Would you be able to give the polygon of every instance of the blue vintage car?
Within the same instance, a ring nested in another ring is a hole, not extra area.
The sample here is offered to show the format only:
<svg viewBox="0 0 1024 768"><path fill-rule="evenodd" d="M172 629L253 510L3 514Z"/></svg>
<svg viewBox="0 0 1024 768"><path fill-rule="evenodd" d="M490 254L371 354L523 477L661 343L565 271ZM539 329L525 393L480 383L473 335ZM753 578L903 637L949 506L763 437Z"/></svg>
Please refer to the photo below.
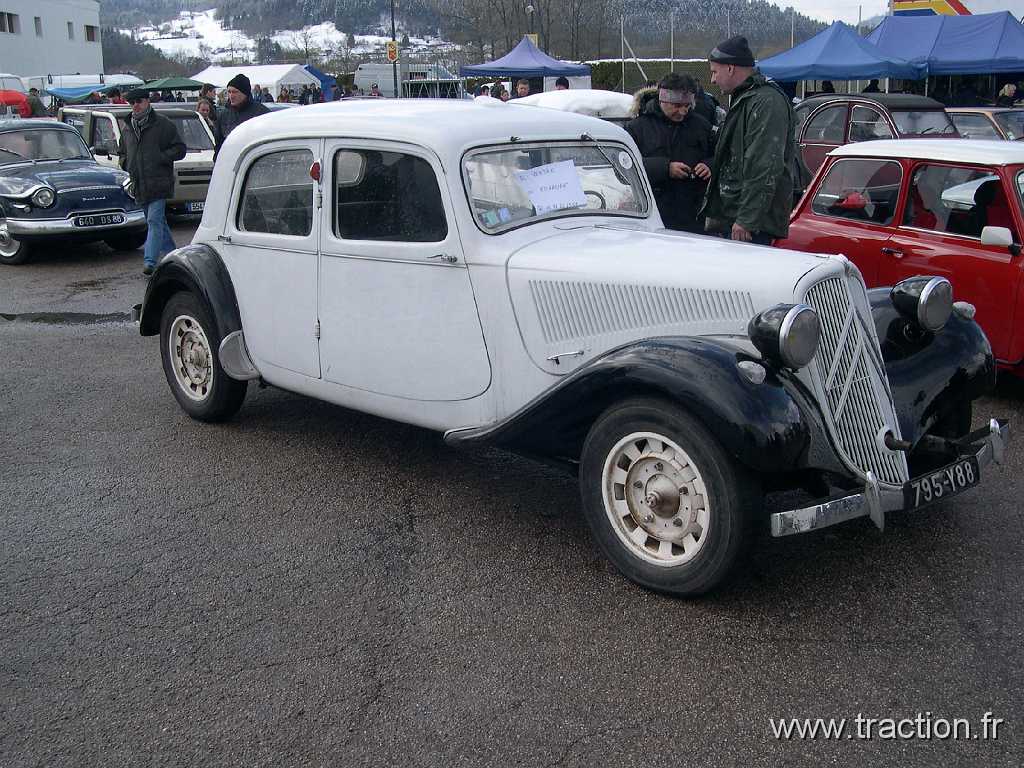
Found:
<svg viewBox="0 0 1024 768"><path fill-rule="evenodd" d="M102 240L116 250L138 249L146 239L145 212L133 199L128 173L96 163L79 133L70 126L47 120L13 120L0 120L0 264L22 264L30 258L33 245L44 241L64 240L82 242Z"/></svg>

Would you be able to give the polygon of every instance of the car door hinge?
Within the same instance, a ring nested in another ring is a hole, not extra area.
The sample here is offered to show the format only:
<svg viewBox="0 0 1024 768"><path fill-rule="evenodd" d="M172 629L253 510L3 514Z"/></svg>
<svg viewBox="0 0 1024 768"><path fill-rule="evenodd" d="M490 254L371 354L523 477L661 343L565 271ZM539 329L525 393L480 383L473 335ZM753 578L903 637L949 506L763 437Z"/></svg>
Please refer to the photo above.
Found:
<svg viewBox="0 0 1024 768"><path fill-rule="evenodd" d="M321 335L321 329L320 320L316 320L314 327L314 334L316 339L320 339Z"/></svg>
<svg viewBox="0 0 1024 768"><path fill-rule="evenodd" d="M318 188L317 192L316 201L316 205L317 209L321 209L323 201L323 194L322 190Z"/></svg>
<svg viewBox="0 0 1024 768"><path fill-rule="evenodd" d="M232 241L230 236L218 235L217 240L222 242L231 243Z"/></svg>

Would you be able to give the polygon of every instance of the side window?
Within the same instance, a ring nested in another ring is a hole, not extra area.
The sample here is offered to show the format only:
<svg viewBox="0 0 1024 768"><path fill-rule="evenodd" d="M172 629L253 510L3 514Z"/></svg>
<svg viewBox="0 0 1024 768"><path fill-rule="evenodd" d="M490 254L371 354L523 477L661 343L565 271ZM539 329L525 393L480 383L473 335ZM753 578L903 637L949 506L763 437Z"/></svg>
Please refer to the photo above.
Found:
<svg viewBox="0 0 1024 768"><path fill-rule="evenodd" d="M812 210L819 215L843 218L887 225L893 220L902 179L902 168L898 162L869 159L848 159L834 162L819 185L812 201Z"/></svg>
<svg viewBox="0 0 1024 768"><path fill-rule="evenodd" d="M93 122L93 137L91 146L102 148L107 150L111 153L116 153L117 149L117 142L111 120L105 117L96 117Z"/></svg>
<svg viewBox="0 0 1024 768"><path fill-rule="evenodd" d="M799 143L801 131L810 113L810 108L798 108L795 109L794 138Z"/></svg>
<svg viewBox="0 0 1024 768"><path fill-rule="evenodd" d="M845 104L825 108L814 115L808 123L803 142L808 143L822 143L842 144L844 140L845 126L847 108Z"/></svg>
<svg viewBox="0 0 1024 768"><path fill-rule="evenodd" d="M851 115L850 132L850 142L856 142L883 139L893 139L893 134L884 117L873 108L858 105L853 107Z"/></svg>
<svg viewBox="0 0 1024 768"><path fill-rule="evenodd" d="M439 187L434 171L426 160L409 154L365 149L345 149L337 152L333 160L335 192L334 233L339 238L351 240L379 240L401 242L440 242L447 237L448 230Z"/></svg>
<svg viewBox="0 0 1024 768"><path fill-rule="evenodd" d="M65 115L64 118L65 123L73 127L84 137L85 121L84 117L77 115Z"/></svg>
<svg viewBox="0 0 1024 768"><path fill-rule="evenodd" d="M305 237L311 233L313 217L313 192L314 182L310 175L310 168L314 162L312 153L307 148L274 152L260 157L250 166L245 179L237 220L237 227L243 231Z"/></svg>
<svg viewBox="0 0 1024 768"><path fill-rule="evenodd" d="M969 139L989 139L1002 140L1001 136L986 116L979 114L960 113L951 115L951 119L962 137Z"/></svg>
<svg viewBox="0 0 1024 768"><path fill-rule="evenodd" d="M1010 207L1000 177L985 170L960 167L924 164L915 169L912 177L903 219L904 225L933 231L979 238L984 226L1001 226L1009 228L1015 239L1017 235Z"/></svg>

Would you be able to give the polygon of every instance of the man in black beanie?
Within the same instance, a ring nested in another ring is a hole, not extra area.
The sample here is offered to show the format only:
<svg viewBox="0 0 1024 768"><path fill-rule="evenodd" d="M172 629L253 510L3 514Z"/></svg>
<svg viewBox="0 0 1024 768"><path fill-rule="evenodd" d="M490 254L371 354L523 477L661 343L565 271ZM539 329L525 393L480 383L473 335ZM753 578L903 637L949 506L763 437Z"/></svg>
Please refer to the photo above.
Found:
<svg viewBox="0 0 1024 768"><path fill-rule="evenodd" d="M244 74L238 74L228 82L226 90L228 103L226 109L220 110L214 130L216 143L215 156L220 150L227 136L240 124L252 118L270 112L265 105L253 100L250 82Z"/></svg>
<svg viewBox="0 0 1024 768"><path fill-rule="evenodd" d="M770 83L756 69L753 55L745 37L735 36L718 45L709 56L712 83L717 84L725 95L731 95L731 104L717 137L712 173L702 212L707 218L707 230L735 240L770 245L773 239L787 237L789 216L792 208L795 170L794 113L790 100L775 83Z"/></svg>

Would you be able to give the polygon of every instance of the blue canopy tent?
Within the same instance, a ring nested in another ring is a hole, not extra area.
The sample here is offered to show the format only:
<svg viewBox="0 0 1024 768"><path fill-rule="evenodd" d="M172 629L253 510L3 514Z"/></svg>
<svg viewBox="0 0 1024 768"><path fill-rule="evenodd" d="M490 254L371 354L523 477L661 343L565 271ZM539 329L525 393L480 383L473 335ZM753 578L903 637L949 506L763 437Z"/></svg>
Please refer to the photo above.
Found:
<svg viewBox="0 0 1024 768"><path fill-rule="evenodd" d="M504 76L529 78L566 76L570 77L589 76L591 72L589 65L568 63L552 58L537 48L529 38L524 36L518 45L505 56L491 62L460 67L460 75L464 77L500 77Z"/></svg>
<svg viewBox="0 0 1024 768"><path fill-rule="evenodd" d="M884 54L901 56L911 62L925 65L929 75L961 75L1024 71L1024 26L1006 11L998 13L961 16L891 16L884 19L867 38Z"/></svg>
<svg viewBox="0 0 1024 768"><path fill-rule="evenodd" d="M326 74L311 65L305 64L304 69L319 80L321 84L321 91L323 92L325 101L330 101L333 97L332 90L336 82L336 78Z"/></svg>
<svg viewBox="0 0 1024 768"><path fill-rule="evenodd" d="M809 80L862 80L887 77L906 79L919 79L925 76L925 66L919 63L913 64L894 55L883 53L874 45L858 35L852 28L841 22L836 22L810 39L789 50L758 62L760 72L773 79L782 82Z"/></svg>
<svg viewBox="0 0 1024 768"><path fill-rule="evenodd" d="M76 104L84 101L93 93L100 93L107 94L111 89L117 88L123 91L130 89L131 85L127 87L123 85L113 84L98 84L87 86L45 89L45 93L53 97L58 98L68 104Z"/></svg>

